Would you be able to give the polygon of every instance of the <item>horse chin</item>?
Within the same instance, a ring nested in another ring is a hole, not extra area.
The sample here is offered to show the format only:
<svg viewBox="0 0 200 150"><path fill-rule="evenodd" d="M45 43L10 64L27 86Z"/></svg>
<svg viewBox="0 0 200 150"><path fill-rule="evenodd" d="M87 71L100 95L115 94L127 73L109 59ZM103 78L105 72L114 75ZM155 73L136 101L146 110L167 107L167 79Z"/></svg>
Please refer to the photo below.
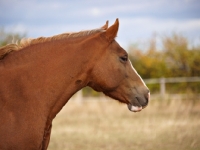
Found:
<svg viewBox="0 0 200 150"><path fill-rule="evenodd" d="M142 106L135 106L129 103L130 104L127 104L128 109L133 112L138 112L142 110L143 109Z"/></svg>

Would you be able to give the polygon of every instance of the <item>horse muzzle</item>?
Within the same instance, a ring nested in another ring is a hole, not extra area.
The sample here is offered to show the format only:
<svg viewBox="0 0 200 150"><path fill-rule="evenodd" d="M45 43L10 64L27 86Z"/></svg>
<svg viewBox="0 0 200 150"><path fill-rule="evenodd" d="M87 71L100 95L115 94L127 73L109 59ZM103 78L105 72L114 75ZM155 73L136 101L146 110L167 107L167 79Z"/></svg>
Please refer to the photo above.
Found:
<svg viewBox="0 0 200 150"><path fill-rule="evenodd" d="M150 99L150 92L149 92L143 96L139 96L139 95L134 97L130 102L131 103L127 104L128 109L133 112L138 112L145 108L148 104Z"/></svg>

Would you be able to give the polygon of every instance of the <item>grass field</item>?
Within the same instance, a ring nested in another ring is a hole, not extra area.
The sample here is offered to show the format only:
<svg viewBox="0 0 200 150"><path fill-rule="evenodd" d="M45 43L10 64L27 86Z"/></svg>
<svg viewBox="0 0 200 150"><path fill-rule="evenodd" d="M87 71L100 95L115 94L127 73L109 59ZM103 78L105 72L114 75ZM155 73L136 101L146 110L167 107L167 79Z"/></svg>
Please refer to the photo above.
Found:
<svg viewBox="0 0 200 150"><path fill-rule="evenodd" d="M134 113L129 111L126 105L118 103L117 101L111 100L84 100L81 104L74 100L70 100L60 113L57 116L53 123L53 127L50 144L48 150L200 150L200 101L188 100L151 100L150 105L142 111L138 113Z"/></svg>

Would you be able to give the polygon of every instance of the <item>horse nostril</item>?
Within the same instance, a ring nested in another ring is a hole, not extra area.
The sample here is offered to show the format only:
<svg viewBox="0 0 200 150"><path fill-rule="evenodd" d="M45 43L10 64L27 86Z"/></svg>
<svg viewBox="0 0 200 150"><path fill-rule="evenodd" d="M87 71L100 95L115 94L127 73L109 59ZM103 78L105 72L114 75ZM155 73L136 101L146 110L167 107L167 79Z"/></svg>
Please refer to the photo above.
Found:
<svg viewBox="0 0 200 150"><path fill-rule="evenodd" d="M139 103L140 107L141 105L143 109L144 108L148 105L148 100L149 102L148 97L146 97L145 95L140 97L138 96L139 97L135 97L137 103Z"/></svg>
<svg viewBox="0 0 200 150"><path fill-rule="evenodd" d="M149 93L145 94L144 93L143 100L141 99L140 103L143 108L144 108L148 105L149 101L150 95Z"/></svg>

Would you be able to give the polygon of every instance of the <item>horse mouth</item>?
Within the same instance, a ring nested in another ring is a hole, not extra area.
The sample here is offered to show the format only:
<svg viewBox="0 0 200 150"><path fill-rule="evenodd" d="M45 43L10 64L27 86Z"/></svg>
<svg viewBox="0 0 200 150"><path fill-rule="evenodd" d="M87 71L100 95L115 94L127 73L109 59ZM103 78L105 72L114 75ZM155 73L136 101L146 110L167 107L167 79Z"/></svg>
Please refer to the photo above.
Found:
<svg viewBox="0 0 200 150"><path fill-rule="evenodd" d="M145 108L148 104L149 96L147 98L146 97L144 102L141 102L140 98L136 97L135 98L133 103L133 101L128 103L127 106L130 111L134 112L138 112Z"/></svg>
<svg viewBox="0 0 200 150"><path fill-rule="evenodd" d="M128 104L127 105L128 109L133 112L138 112L142 110L143 109L142 106L135 106L130 103Z"/></svg>

